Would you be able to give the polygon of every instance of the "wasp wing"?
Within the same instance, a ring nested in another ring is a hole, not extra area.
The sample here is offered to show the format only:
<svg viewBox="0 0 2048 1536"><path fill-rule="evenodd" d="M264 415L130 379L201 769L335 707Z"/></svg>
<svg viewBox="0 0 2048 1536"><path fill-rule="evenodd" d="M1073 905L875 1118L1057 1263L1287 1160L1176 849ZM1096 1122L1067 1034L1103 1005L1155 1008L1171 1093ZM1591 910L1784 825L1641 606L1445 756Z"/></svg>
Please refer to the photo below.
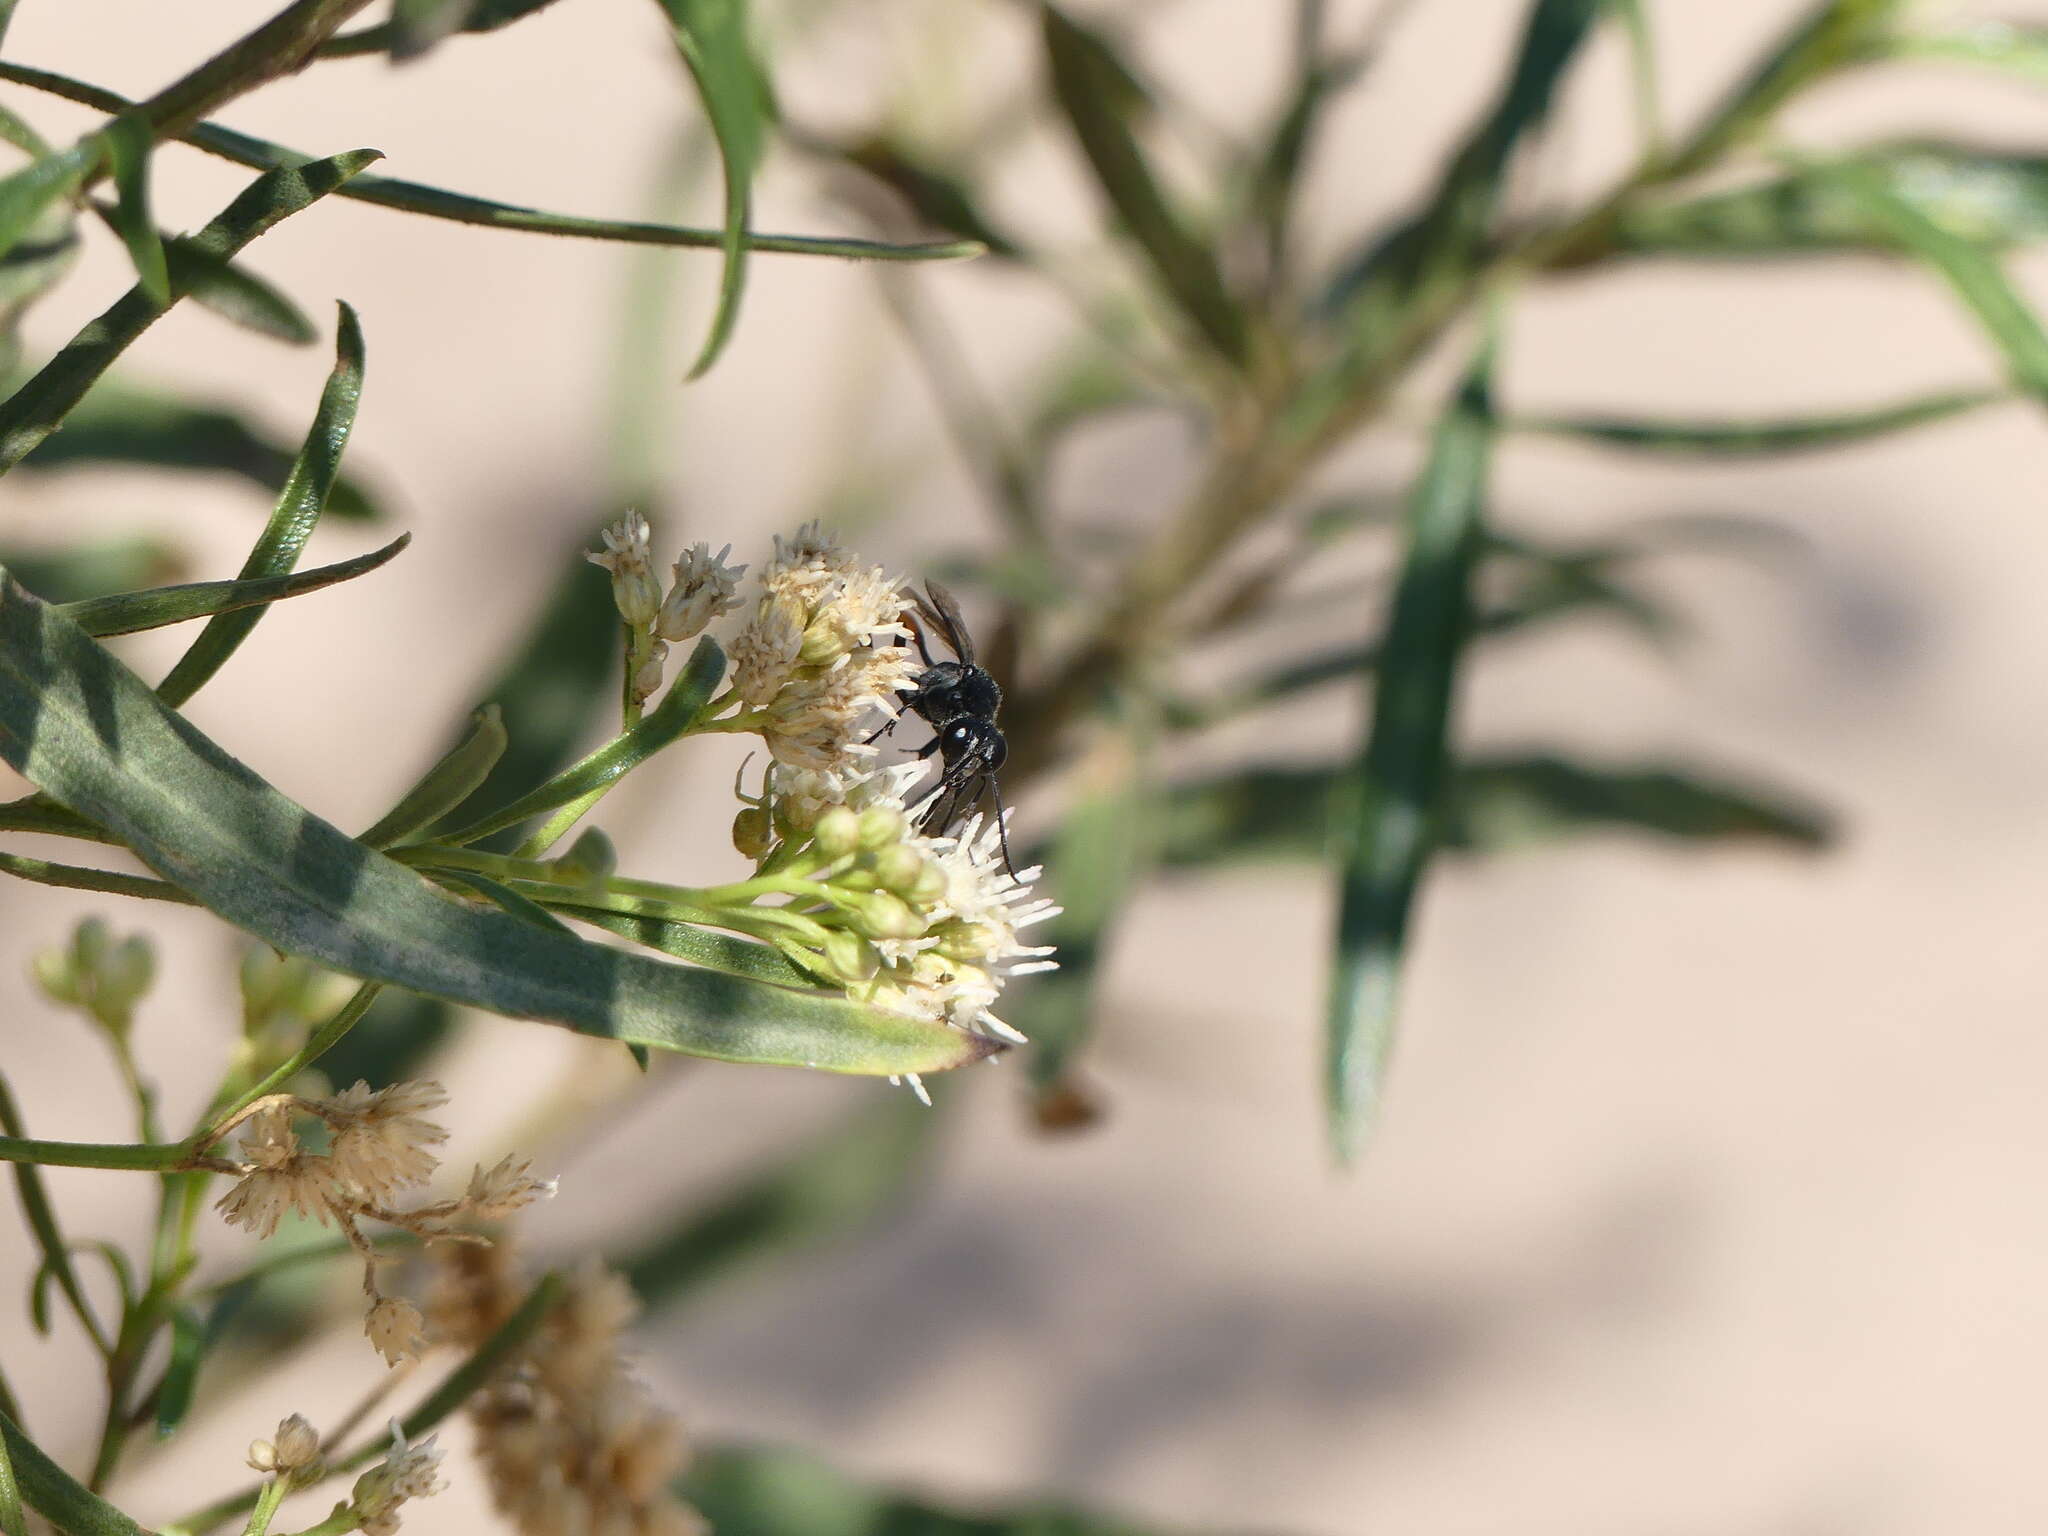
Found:
<svg viewBox="0 0 2048 1536"><path fill-rule="evenodd" d="M935 581L927 579L925 594L911 593L919 614L940 634L962 663L974 663L973 645L957 602L946 588Z"/></svg>

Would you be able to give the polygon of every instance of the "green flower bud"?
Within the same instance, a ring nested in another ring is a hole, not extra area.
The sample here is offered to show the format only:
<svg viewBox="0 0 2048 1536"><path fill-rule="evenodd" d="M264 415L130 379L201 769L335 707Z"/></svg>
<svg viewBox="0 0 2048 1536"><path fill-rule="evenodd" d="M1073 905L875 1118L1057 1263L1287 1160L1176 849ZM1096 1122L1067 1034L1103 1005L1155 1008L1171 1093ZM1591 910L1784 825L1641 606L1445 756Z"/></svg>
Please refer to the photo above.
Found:
<svg viewBox="0 0 2048 1536"><path fill-rule="evenodd" d="M732 829L732 840L736 849L744 856L757 862L763 858L774 843L774 830L771 817L764 807L752 806L743 809L735 816Z"/></svg>
<svg viewBox="0 0 2048 1536"><path fill-rule="evenodd" d="M901 810L893 806L878 805L867 808L860 813L859 845L863 850L876 852L900 843L908 827L907 818Z"/></svg>
<svg viewBox="0 0 2048 1536"><path fill-rule="evenodd" d="M833 929L826 936L824 951L828 965L837 978L849 984L869 981L880 971L881 957L872 943L847 930Z"/></svg>
<svg viewBox="0 0 2048 1536"><path fill-rule="evenodd" d="M852 906L856 919L869 937L876 939L908 939L922 937L928 926L927 920L899 897L885 891L864 897Z"/></svg>
<svg viewBox="0 0 2048 1536"><path fill-rule="evenodd" d="M876 855L873 866L877 880L883 887L914 900L913 894L924 877L929 861L920 851L900 841L884 848Z"/></svg>
<svg viewBox="0 0 2048 1536"><path fill-rule="evenodd" d="M960 962L976 962L987 956L995 946L998 936L988 925L979 923L956 923L948 926L936 948L938 953Z"/></svg>
<svg viewBox="0 0 2048 1536"><path fill-rule="evenodd" d="M922 908L931 906L946 894L947 878L944 869L934 860L926 859L917 880L911 888L903 893L912 903Z"/></svg>
<svg viewBox="0 0 2048 1536"><path fill-rule="evenodd" d="M105 921L96 917L82 920L75 929L72 942L72 951L77 972L82 976L94 975L100 971L111 943L111 936Z"/></svg>
<svg viewBox="0 0 2048 1536"><path fill-rule="evenodd" d="M835 805L826 810L819 818L813 830L813 837L819 852L828 858L839 858L853 852L858 845L859 831L858 816L846 805Z"/></svg>
<svg viewBox="0 0 2048 1536"><path fill-rule="evenodd" d="M77 976L69 950L48 949L39 952L33 957L32 968L36 982L53 1001L68 1005L76 1004L79 999Z"/></svg>
<svg viewBox="0 0 2048 1536"><path fill-rule="evenodd" d="M602 882L617 869L617 852L609 838L598 828L590 828L580 835L565 854L553 861L555 869L565 878L592 885Z"/></svg>

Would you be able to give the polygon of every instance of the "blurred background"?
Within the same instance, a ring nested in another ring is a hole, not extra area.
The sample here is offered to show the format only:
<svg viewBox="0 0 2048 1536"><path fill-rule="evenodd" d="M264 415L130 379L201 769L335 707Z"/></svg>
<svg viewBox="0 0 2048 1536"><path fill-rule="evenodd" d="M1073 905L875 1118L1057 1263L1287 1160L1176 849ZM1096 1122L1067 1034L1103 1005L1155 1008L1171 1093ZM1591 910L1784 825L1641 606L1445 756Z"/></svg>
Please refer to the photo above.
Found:
<svg viewBox="0 0 2048 1536"><path fill-rule="evenodd" d="M1419 911L1383 1119L1353 1169L1332 1164L1317 1081L1334 894L1327 869L1285 862L1174 873L1145 885L1105 959L1081 1075L1101 1117L1072 1135L1040 1131L1018 1059L935 1083L916 1177L824 1244L722 1263L668 1294L643 1271L642 1369L703 1442L792 1445L852 1476L974 1511L1046 1497L1165 1531L1787 1534L2039 1531L2048 1513L2035 1421L2047 1356L2048 1220L2029 1170L2041 1163L2048 696L2039 408L2011 403L1825 454L1681 462L1514 434L1494 464L1494 521L1528 537L1591 541L1662 515L1743 514L1784 538L1654 557L1637 576L1683 623L1661 647L1595 613L1490 647L1464 680L1458 738L1469 748L1692 763L1774 785L1827 814L1830 842L1661 840L1620 829L1437 867ZM337 201L267 236L255 264L310 309L344 297L362 313L370 365L349 465L387 517L326 528L311 557L337 560L410 530L411 550L373 578L281 607L190 714L293 798L347 827L372 822L433 756L553 591L575 546L629 494L658 517L658 548L702 538L759 561L772 534L823 514L864 554L905 571L950 570L1001 545L998 519L951 445L873 268L761 255L730 351L704 380L680 383L707 316L718 258L462 228ZM1793 416L1999 380L2000 359L1933 275L1848 254L1790 262L1634 262L1528 283L1505 321L1499 394L1513 415ZM577 0L398 69L375 57L327 63L237 103L222 120L317 154L374 144L387 173L545 208L716 223L717 170L655 8ZM536 1263L595 1249L628 1258L831 1126L897 1102L883 1085L663 1060L644 1082L594 1042L477 1017L431 1063L453 1094L451 1162L529 1150L562 1188L527 1228ZM1516 0L1410 5L1365 80L1332 109L1299 197L1299 247L1322 262L1417 203L1504 73L1528 7ZM834 6L770 3L777 93L820 135L885 120L916 136L1035 97L1042 62L1028 7L925 0ZM0 487L13 545L148 537L196 579L234 571L270 498L230 477L79 466ZM334 1418L375 1373L343 1282L280 1365L221 1374L182 1441L115 1491L146 1522L239 1483L241 1447L287 1412ZM195 1112L236 1024L232 937L203 915L12 885L0 899L24 955L93 910L157 935L166 976L137 1036L176 1122ZM1259 132L1288 78L1289 6L1176 0L1072 9L1119 27L1152 81L1223 138ZM2039 83L1932 66L1849 73L1797 103L1779 132L1807 149L1925 135L2030 152L2048 135ZM271 9L248 1L26 0L6 55L143 95ZM127 375L234 408L291 444L329 366L183 306L127 354ZM1103 548L1163 518L1201 452L1184 421L1135 412L1089 424L1052 461L1055 516ZM1072 340L1073 314L1040 276L987 260L896 270L995 399ZM727 842L737 742L634 776L599 816L636 874L702 883L743 867ZM1581 202L1635 154L1626 40L1612 28L1592 41L1513 181L1512 208ZM1793 0L1650 0L1669 122L1693 122L1802 12ZM1103 219L1071 140L1047 120L1020 125L984 203L1086 262ZM74 1042L16 965L0 976L7 1070L43 1136L99 1139ZM1329 759L1357 743L1367 697L1339 686L1172 746L1171 770ZM1454 355L1446 353L1331 468L1348 488L1397 498L1413 477ZM85 1440L100 1409L60 1386L87 1357L1 1306L0 1347L53 1449ZM757 186L758 228L862 231L843 178L784 150ZM56 346L130 281L117 243L101 240L26 324L31 356ZM151 1194L127 1174L52 1171L80 1231L138 1232ZM195 227L247 178L192 152L158 157L159 216ZM478 1482L457 1465L425 1528L488 1529ZM1384 566L1385 552L1339 551L1294 573L1309 595ZM1330 641L1373 634L1379 605L1332 600L1308 619ZM1251 633L1186 658L1225 682L1268 642ZM47 137L83 132L95 115L26 97ZM176 632L119 643L149 675L177 654ZM26 1285L29 1257L0 1240L0 1298ZM1021 792L1024 826L1051 826L1055 784ZM1373 4L1330 4L1334 32L1370 27ZM2008 270L2043 293L2048 267L2022 252ZM2005 0L1999 18L2048 24L2048 6Z"/></svg>

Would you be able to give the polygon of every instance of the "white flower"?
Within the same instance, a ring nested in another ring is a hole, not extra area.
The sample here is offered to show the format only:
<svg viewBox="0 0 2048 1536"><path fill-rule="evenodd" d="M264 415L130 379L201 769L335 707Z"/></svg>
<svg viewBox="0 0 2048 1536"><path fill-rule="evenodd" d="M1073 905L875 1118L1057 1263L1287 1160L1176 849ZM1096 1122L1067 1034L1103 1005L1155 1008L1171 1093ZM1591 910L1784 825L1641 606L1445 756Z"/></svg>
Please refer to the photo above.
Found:
<svg viewBox="0 0 2048 1536"><path fill-rule="evenodd" d="M742 606L736 595L738 578L749 568L745 564L729 567L724 563L732 548L730 543L715 556L710 556L708 543L698 542L673 566L674 582L655 619L655 632L663 639L676 642L698 634L717 618Z"/></svg>
<svg viewBox="0 0 2048 1536"><path fill-rule="evenodd" d="M432 1436L416 1445L409 1445L397 1420L391 1421L392 1448L382 1463L361 1475L353 1487L350 1508L365 1536L390 1536L399 1529L398 1509L409 1499L429 1497L446 1487L437 1474L442 1455Z"/></svg>
<svg viewBox="0 0 2048 1536"><path fill-rule="evenodd" d="M553 1197L558 1181L537 1179L530 1176L530 1160L508 1155L487 1172L480 1165L474 1171L464 1201L472 1214L484 1220L498 1220L539 1199Z"/></svg>
<svg viewBox="0 0 2048 1536"><path fill-rule="evenodd" d="M615 603L625 623L635 630L646 630L654 621L660 609L663 596L652 568L651 531L645 517L637 511L629 511L617 522L602 529L603 552L588 552L586 559L611 571Z"/></svg>
<svg viewBox="0 0 2048 1536"><path fill-rule="evenodd" d="M447 1092L435 1082L402 1082L374 1091L360 1080L349 1089L311 1106L335 1131L330 1154L337 1175L372 1203L383 1204L394 1195L423 1183L438 1166L438 1156L427 1149L447 1139L447 1131L423 1115L447 1102Z"/></svg>
<svg viewBox="0 0 2048 1536"><path fill-rule="evenodd" d="M771 594L761 599L753 616L735 638L731 650L734 687L749 706L757 709L769 703L794 673L801 650L806 622L805 609L796 600Z"/></svg>
<svg viewBox="0 0 2048 1536"><path fill-rule="evenodd" d="M312 1464L319 1452L319 1435L302 1415L293 1414L280 1422L272 1440L254 1440L249 1447L247 1462L251 1469L266 1474L279 1474L287 1476Z"/></svg>

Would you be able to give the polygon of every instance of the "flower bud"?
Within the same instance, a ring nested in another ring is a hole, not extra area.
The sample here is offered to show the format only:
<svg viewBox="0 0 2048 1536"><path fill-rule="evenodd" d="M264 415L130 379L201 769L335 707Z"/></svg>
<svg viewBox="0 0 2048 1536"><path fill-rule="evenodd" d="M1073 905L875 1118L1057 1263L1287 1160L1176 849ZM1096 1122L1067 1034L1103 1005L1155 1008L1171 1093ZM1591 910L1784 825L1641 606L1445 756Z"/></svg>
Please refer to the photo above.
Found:
<svg viewBox="0 0 2048 1536"><path fill-rule="evenodd" d="M902 809L891 805L881 804L868 807L860 813L859 845L865 851L878 851L900 842L908 828L908 821Z"/></svg>
<svg viewBox="0 0 2048 1536"><path fill-rule="evenodd" d="M566 853L553 861L554 868L563 878L594 886L610 876L617 868L617 851L607 835L597 828L589 828L579 836Z"/></svg>
<svg viewBox="0 0 2048 1536"><path fill-rule="evenodd" d="M687 639L704 630L715 618L742 605L735 595L737 580L748 568L745 564L729 568L723 563L733 547L729 544L715 557L710 555L708 543L696 543L673 568L674 583L655 620L656 633L669 642Z"/></svg>
<svg viewBox="0 0 2048 1536"><path fill-rule="evenodd" d="M986 923L952 923L945 931L937 947L937 952L951 959L963 962L977 962L988 956L997 947L999 935Z"/></svg>
<svg viewBox="0 0 2048 1536"><path fill-rule="evenodd" d="M902 842L898 842L884 848L875 856L873 868L880 886L910 898L925 874L929 861L920 851Z"/></svg>
<svg viewBox="0 0 2048 1536"><path fill-rule="evenodd" d="M865 933L873 939L908 939L922 937L929 926L927 920L899 897L885 891L860 898L851 908Z"/></svg>
<svg viewBox="0 0 2048 1536"><path fill-rule="evenodd" d="M635 702L643 702L659 690L664 679L669 647L665 641L656 639L649 642L633 674L632 691Z"/></svg>
<svg viewBox="0 0 2048 1536"><path fill-rule="evenodd" d="M881 958L873 944L858 935L843 929L828 930L824 945L825 960L836 977L850 984L871 980L880 970Z"/></svg>
<svg viewBox="0 0 2048 1536"><path fill-rule="evenodd" d="M916 881L911 888L903 893L912 903L922 908L930 906L938 901L947 893L947 879L944 869L935 861L926 859Z"/></svg>
<svg viewBox="0 0 2048 1536"><path fill-rule="evenodd" d="M858 845L859 831L858 816L844 804L830 807L818 819L813 830L813 838L818 851L828 858L839 858L853 852Z"/></svg>
<svg viewBox="0 0 2048 1536"><path fill-rule="evenodd" d="M585 558L611 571L614 601L626 626L636 630L648 630L660 610L663 595L651 565L651 530L643 515L634 510L601 531L605 551L589 553Z"/></svg>
<svg viewBox="0 0 2048 1536"><path fill-rule="evenodd" d="M774 842L774 830L769 812L763 806L749 806L736 813L732 828L732 840L735 847L742 855L757 862L764 857Z"/></svg>
<svg viewBox="0 0 2048 1536"><path fill-rule="evenodd" d="M33 958L32 967L36 982L52 1000L61 1004L75 1004L79 1000L78 977L69 950L47 949L37 953Z"/></svg>

